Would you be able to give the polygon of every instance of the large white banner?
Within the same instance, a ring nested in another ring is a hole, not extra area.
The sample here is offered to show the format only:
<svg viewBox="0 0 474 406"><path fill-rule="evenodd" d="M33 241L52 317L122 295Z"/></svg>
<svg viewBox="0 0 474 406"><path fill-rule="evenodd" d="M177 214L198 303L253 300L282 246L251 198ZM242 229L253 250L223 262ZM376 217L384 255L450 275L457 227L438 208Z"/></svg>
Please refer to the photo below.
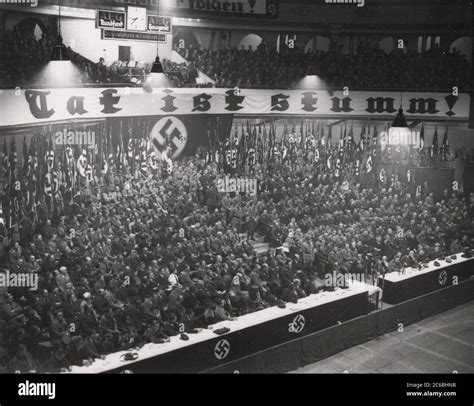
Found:
<svg viewBox="0 0 474 406"><path fill-rule="evenodd" d="M384 119L394 118L400 106L400 93L380 92L351 92L347 95L342 92L291 90L256 90L212 89L208 88L194 89L155 89L150 93L141 88L71 88L67 89L35 90L5 90L0 93L0 127L64 120L91 119L159 115L219 114L256 115L300 115L310 118L372 117ZM466 121L469 117L470 96L466 94L420 93L404 93L402 97L402 107L407 118L425 119L434 118Z"/></svg>

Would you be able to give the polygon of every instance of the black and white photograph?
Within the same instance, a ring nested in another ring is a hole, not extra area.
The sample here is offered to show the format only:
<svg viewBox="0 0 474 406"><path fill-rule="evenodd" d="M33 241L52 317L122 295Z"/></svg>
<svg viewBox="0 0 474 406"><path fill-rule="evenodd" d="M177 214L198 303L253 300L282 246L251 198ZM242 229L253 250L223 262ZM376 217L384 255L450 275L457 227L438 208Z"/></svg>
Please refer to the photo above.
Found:
<svg viewBox="0 0 474 406"><path fill-rule="evenodd" d="M124 382L148 382L148 391L166 375L228 375L228 388L243 385L242 375L265 375L271 389L273 376L329 387L340 379L363 382L367 391L354 389L353 400L367 396L373 386L389 388L383 397L414 403L474 404L474 386L466 383L474 374L474 99L473 38L474 6L471 0L1 0L0 5L0 405L21 404L24 399L66 402L61 398L80 381L119 391Z"/></svg>

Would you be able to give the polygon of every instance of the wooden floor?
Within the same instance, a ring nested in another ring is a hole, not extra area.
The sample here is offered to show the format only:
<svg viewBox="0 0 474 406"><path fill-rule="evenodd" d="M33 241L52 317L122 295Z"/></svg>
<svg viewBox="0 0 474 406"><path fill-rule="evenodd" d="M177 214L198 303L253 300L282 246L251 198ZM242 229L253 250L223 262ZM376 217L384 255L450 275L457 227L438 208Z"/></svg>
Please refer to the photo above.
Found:
<svg viewBox="0 0 474 406"><path fill-rule="evenodd" d="M404 328L402 332L396 331L379 337L371 341L346 350L316 363L298 369L292 373L456 373L474 373L474 301L473 301L417 323Z"/></svg>

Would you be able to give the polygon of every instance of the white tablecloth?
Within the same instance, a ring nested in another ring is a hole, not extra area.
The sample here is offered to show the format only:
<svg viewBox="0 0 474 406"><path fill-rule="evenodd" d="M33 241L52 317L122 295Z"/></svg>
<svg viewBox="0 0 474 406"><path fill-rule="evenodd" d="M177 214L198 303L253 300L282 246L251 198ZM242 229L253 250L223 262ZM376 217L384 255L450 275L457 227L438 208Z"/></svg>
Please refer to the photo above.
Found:
<svg viewBox="0 0 474 406"><path fill-rule="evenodd" d="M461 258L462 253L456 255L457 259L452 259L450 264L444 260L435 260L429 262L427 268L423 267L420 271L418 268L405 268L404 274L397 272L393 272L385 274L385 280L394 283L403 281L412 278L416 277L420 275L441 270L469 260L469 258ZM434 263L436 261L441 265L439 266L435 266ZM383 278L380 275L379 278Z"/></svg>

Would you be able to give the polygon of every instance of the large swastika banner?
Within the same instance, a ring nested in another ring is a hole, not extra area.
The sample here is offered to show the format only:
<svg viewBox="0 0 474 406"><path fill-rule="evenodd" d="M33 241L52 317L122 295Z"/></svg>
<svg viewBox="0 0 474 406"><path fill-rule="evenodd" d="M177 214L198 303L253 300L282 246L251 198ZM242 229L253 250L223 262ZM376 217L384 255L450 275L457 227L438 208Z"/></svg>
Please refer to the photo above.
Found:
<svg viewBox="0 0 474 406"><path fill-rule="evenodd" d="M167 115L163 116L157 116L141 117L132 121L131 133L133 137L144 135L145 137L149 138L159 158L166 150L169 157L173 160L183 156L189 156L195 154L200 147L205 148L216 148L229 137L233 119L233 115L216 115L212 116L206 115L199 116L175 115ZM142 134L142 128L147 128L147 134ZM117 123L112 123L113 127L117 127ZM121 119L110 119L114 121L118 121Z"/></svg>

